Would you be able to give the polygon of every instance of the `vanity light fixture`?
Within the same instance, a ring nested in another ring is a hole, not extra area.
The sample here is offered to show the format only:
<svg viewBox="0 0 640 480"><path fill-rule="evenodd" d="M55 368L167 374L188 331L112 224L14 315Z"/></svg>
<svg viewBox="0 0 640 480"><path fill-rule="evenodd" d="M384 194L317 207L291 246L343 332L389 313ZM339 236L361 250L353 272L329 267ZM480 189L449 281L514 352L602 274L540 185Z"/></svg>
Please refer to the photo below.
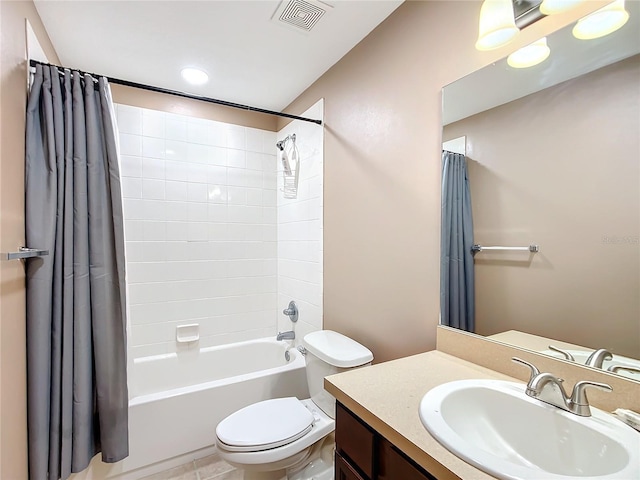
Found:
<svg viewBox="0 0 640 480"><path fill-rule="evenodd" d="M181 74L184 80L191 84L196 85L202 85L208 81L208 74L202 70L197 68L190 67L186 67L181 70Z"/></svg>
<svg viewBox="0 0 640 480"><path fill-rule="evenodd" d="M614 32L623 26L629 20L629 14L625 8L625 0L615 0L614 2L598 10L579 20L573 28L572 33L576 38L584 40L599 38Z"/></svg>
<svg viewBox="0 0 640 480"><path fill-rule="evenodd" d="M550 49L547 44L547 39L544 37L514 52L508 56L507 61L508 65L514 68L527 68L538 64L544 61L550 54Z"/></svg>
<svg viewBox="0 0 640 480"><path fill-rule="evenodd" d="M573 8L579 4L584 2L586 0L543 0L540 6L540 12L546 15L551 15L561 13L569 10Z"/></svg>
<svg viewBox="0 0 640 480"><path fill-rule="evenodd" d="M520 30L515 24L514 11L512 0L485 0L481 7L479 23L479 31L478 38L475 45L476 49L483 51L495 49L507 44L518 34Z"/></svg>

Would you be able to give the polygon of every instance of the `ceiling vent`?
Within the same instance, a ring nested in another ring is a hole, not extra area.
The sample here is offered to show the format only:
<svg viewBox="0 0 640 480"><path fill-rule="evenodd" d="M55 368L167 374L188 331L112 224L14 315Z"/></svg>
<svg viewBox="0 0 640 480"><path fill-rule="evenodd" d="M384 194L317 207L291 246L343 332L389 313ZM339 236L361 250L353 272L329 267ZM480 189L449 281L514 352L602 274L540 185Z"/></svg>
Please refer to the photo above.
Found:
<svg viewBox="0 0 640 480"><path fill-rule="evenodd" d="M309 32L317 24L324 14L328 12L332 7L324 3L314 0L283 0L280 4L273 17L272 21L292 27L299 31Z"/></svg>

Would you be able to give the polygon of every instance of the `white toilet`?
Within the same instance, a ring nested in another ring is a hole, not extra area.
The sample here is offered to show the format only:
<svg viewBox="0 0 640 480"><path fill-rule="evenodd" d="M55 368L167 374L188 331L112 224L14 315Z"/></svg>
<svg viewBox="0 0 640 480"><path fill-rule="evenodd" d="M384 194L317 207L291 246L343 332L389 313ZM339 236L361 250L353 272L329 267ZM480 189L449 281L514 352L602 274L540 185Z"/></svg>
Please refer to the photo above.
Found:
<svg viewBox="0 0 640 480"><path fill-rule="evenodd" d="M333 480L333 433L335 426L335 398L323 389L323 377L352 368L360 367L370 364L373 358L372 351L351 339L334 331L322 330L304 336L303 344L306 349L306 372L311 399L302 400L292 397L262 401L241 409L221 421L216 429L216 442L220 458L245 471L245 479L264 480L282 479L295 480Z"/></svg>

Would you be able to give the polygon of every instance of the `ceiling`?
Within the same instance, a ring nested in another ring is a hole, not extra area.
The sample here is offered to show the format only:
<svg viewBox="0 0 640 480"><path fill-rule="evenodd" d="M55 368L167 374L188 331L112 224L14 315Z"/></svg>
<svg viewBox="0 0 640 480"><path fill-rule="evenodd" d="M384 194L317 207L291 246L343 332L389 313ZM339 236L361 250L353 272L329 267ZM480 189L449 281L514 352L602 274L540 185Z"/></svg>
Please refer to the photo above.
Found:
<svg viewBox="0 0 640 480"><path fill-rule="evenodd" d="M35 0L36 7L63 66L121 79L278 111L283 109L358 43L401 4L403 0L331 0L327 5L313 0L305 1L326 11L309 32L271 19L285 7L278 0L178 1L79 1ZM189 85L181 78L180 71L187 66L199 67L209 73L209 82L202 86Z"/></svg>

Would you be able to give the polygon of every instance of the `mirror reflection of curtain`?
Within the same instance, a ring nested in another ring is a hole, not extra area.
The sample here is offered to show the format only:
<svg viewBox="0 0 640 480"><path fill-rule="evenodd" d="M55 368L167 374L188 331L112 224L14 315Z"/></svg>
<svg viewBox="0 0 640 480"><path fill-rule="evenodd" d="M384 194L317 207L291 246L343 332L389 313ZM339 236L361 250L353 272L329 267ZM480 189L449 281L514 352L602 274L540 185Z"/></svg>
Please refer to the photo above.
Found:
<svg viewBox="0 0 640 480"><path fill-rule="evenodd" d="M106 78L100 78L97 85L91 76L38 65L27 104L26 157L26 243L50 251L50 255L27 262L27 358L29 470L29 480L61 480L87 467L93 456L100 451L104 462L117 462L128 455L128 399L126 369L125 265L122 204L115 125L110 91Z"/></svg>
<svg viewBox="0 0 640 480"><path fill-rule="evenodd" d="M442 158L443 167L442 180L442 221L441 246L441 324L473 332L475 327L474 272L472 249L473 243L473 223L469 182L465 155L443 151Z"/></svg>

